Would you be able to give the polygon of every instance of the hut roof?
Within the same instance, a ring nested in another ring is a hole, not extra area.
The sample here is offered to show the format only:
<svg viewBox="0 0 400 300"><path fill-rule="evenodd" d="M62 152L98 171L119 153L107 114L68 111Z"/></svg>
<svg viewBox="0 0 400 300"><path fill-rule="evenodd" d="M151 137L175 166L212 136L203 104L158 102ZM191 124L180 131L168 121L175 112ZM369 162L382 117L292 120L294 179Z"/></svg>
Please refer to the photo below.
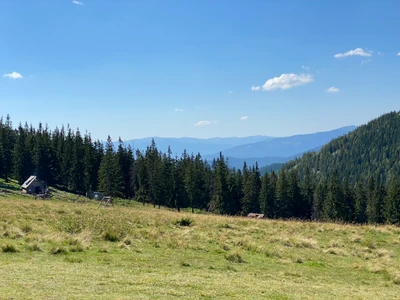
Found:
<svg viewBox="0 0 400 300"><path fill-rule="evenodd" d="M28 188L34 181L38 180L37 177L38 176L33 176L33 175L31 176L23 183L21 187L24 189Z"/></svg>

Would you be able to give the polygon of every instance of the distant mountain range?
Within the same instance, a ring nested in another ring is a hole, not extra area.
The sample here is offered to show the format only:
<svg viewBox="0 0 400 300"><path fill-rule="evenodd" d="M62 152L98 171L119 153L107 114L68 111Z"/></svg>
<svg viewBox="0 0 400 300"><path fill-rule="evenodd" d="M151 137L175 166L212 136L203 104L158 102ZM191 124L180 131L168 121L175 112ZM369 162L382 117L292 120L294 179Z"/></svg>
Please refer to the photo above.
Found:
<svg viewBox="0 0 400 300"><path fill-rule="evenodd" d="M283 163L300 156L304 153L310 151L317 151L324 145L333 139L348 133L356 128L356 126L347 126L334 130L309 134L302 134L286 137L276 137L257 135L258 136L240 137L218 138L201 139L195 138L173 138L151 137L125 141L125 145L130 145L134 150L138 149L144 152L154 138L158 151L167 152L169 146L173 155L180 156L185 150L190 154L195 154L200 153L204 159L210 161L219 156L220 151L227 158L230 167L241 168L245 161L249 166L253 165L257 162L260 167L277 163Z"/></svg>

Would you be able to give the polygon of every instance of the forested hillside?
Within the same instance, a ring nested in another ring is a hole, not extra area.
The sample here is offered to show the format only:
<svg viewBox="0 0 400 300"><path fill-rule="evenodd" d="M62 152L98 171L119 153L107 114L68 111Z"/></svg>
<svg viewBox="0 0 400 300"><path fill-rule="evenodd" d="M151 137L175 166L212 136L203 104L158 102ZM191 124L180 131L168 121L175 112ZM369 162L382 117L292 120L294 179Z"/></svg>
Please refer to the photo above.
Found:
<svg viewBox="0 0 400 300"><path fill-rule="evenodd" d="M295 168L303 176L307 168L316 173L320 180L331 175L335 171L337 171L340 179L347 179L352 182L364 179L373 178L381 182L385 182L390 181L393 176L400 173L400 112L391 112L371 121L365 125L359 127L348 134L333 140L324 146L320 151L307 153L298 159L287 164L288 169Z"/></svg>
<svg viewBox="0 0 400 300"><path fill-rule="evenodd" d="M363 173L364 177L346 176L352 172L352 163L345 162L346 156L339 160L348 167L343 169L337 168L333 165L326 174L307 166L300 160L292 164L292 168L282 168L278 174L274 171L261 176L258 166L244 166L240 169L229 169L228 162L222 154L211 162L202 159L200 154L190 154L185 151L180 157L172 156L171 148L166 154L158 150L154 140L145 151L134 150L120 142L116 150L110 136L105 146L97 140L93 142L89 133L82 135L79 130L73 131L70 127L52 130L39 124L38 129L27 125L14 129L9 117L0 121L0 176L6 179L15 178L21 183L33 173L50 185L82 194L90 190L100 190L108 195L131 199L156 206L165 206L177 209L188 208L207 211L219 214L238 215L246 215L251 212L262 212L269 218L291 218L366 223L400 223L400 181L398 177L398 161L392 160L400 154L397 139L399 115L395 112L382 117L376 121L378 125L366 125L347 136L338 139L324 147L321 154L309 154L305 156L304 161L314 156L318 163L326 165L324 160L331 161L331 156L338 157L340 152L340 145L347 149L344 153L358 161L360 165L367 166L371 172ZM372 166L365 161L366 157L372 161L372 156L368 150L368 145L375 147L372 152L385 157L394 164L384 162L383 166L392 166L384 170L389 176L371 176L378 174L382 167L377 160ZM354 139L354 152L350 143ZM379 128L383 128L382 139ZM365 134L358 135L359 130ZM355 168L360 169L356 163Z"/></svg>

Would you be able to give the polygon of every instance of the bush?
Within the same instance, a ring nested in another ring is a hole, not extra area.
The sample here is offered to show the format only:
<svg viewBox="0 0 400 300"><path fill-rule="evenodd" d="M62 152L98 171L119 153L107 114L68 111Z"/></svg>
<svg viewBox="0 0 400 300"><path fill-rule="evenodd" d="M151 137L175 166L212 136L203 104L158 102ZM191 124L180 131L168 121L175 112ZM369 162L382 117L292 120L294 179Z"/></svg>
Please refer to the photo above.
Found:
<svg viewBox="0 0 400 300"><path fill-rule="evenodd" d="M232 253L224 255L226 259L231 262L239 263L243 263L245 262L241 255L239 253L235 252Z"/></svg>
<svg viewBox="0 0 400 300"><path fill-rule="evenodd" d="M27 245L26 248L28 251L35 251L39 252L42 251L40 247L36 244L32 244L34 245Z"/></svg>
<svg viewBox="0 0 400 300"><path fill-rule="evenodd" d="M31 226L28 224L24 224L21 228L21 229L24 233L28 233L32 231L33 230Z"/></svg>
<svg viewBox="0 0 400 300"><path fill-rule="evenodd" d="M105 241L114 242L118 242L120 239L117 234L113 231L106 231L104 234L104 239Z"/></svg>
<svg viewBox="0 0 400 300"><path fill-rule="evenodd" d="M1 247L2 248L2 252L7 253L17 253L18 251L14 245L8 244L6 244Z"/></svg>
<svg viewBox="0 0 400 300"><path fill-rule="evenodd" d="M53 247L50 251L50 253L54 255L63 254L67 253L67 250L63 249L65 248L59 247Z"/></svg>
<svg viewBox="0 0 400 300"><path fill-rule="evenodd" d="M193 223L193 219L192 221L189 217L183 217L180 219L175 221L176 226L177 225L184 226L189 226Z"/></svg>

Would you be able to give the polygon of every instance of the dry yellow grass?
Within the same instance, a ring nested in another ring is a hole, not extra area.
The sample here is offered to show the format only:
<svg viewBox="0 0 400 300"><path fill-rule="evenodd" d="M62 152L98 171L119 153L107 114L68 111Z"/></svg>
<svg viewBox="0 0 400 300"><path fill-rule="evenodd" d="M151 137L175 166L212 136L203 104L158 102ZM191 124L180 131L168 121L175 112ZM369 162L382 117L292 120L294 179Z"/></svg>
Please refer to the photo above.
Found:
<svg viewBox="0 0 400 300"><path fill-rule="evenodd" d="M336 224L252 219L183 213L136 204L108 209L102 208L91 202L79 203L56 200L33 200L27 197L14 196L0 197L0 299L164 299L181 297L187 299L209 298L230 299L397 299L400 292L399 228L392 226L357 226ZM181 226L175 222L187 217L194 222L189 226Z"/></svg>

